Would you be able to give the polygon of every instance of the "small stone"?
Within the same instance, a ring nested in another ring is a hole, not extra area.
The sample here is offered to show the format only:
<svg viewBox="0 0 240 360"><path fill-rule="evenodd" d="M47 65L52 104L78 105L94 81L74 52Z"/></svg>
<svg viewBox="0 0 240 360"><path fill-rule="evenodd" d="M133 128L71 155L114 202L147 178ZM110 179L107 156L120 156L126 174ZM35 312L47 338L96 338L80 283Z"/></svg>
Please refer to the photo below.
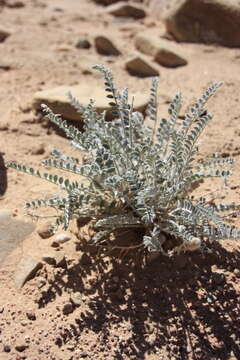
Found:
<svg viewBox="0 0 240 360"><path fill-rule="evenodd" d="M2 27L0 29L0 43L4 41L11 35L11 32L8 30Z"/></svg>
<svg viewBox="0 0 240 360"><path fill-rule="evenodd" d="M8 353L11 352L11 347L10 346L6 344L6 345L3 346L3 351Z"/></svg>
<svg viewBox="0 0 240 360"><path fill-rule="evenodd" d="M95 39L95 46L99 54L106 55L110 55L117 56L121 54L121 53L117 48L114 43L109 37L103 36L96 36Z"/></svg>
<svg viewBox="0 0 240 360"><path fill-rule="evenodd" d="M42 267L42 263L40 261L33 258L29 256L24 256L19 262L15 272L15 283L17 288L19 289L29 280L33 278L38 270Z"/></svg>
<svg viewBox="0 0 240 360"><path fill-rule="evenodd" d="M78 39L78 40L75 46L75 47L79 49L88 49L92 46L91 45L88 39L86 38L82 38Z"/></svg>
<svg viewBox="0 0 240 360"><path fill-rule="evenodd" d="M55 248L59 248L60 246L60 245L57 241L53 240L51 243L51 247Z"/></svg>
<svg viewBox="0 0 240 360"><path fill-rule="evenodd" d="M55 241L59 243L60 244L62 244L70 240L71 240L71 235L66 233L60 233L55 236Z"/></svg>
<svg viewBox="0 0 240 360"><path fill-rule="evenodd" d="M2 306L0 306L0 313L3 313L4 311L4 307Z"/></svg>
<svg viewBox="0 0 240 360"><path fill-rule="evenodd" d="M81 293L80 292L76 292L76 293L71 294L70 299L75 306L79 306L82 305L83 302Z"/></svg>
<svg viewBox="0 0 240 360"><path fill-rule="evenodd" d="M144 57L140 55L136 55L132 57L127 61L125 66L128 71L131 75L133 75L141 77L150 77L157 76L159 75L159 71L153 63Z"/></svg>
<svg viewBox="0 0 240 360"><path fill-rule="evenodd" d="M38 230L37 228L37 232L41 238L45 239L51 237L53 234L53 227L51 223L50 222L46 222L46 223L39 225Z"/></svg>
<svg viewBox="0 0 240 360"><path fill-rule="evenodd" d="M5 131L9 129L9 123L6 121L1 121L0 124L0 131Z"/></svg>
<svg viewBox="0 0 240 360"><path fill-rule="evenodd" d="M128 3L124 2L125 1L121 1L117 3L116 4L110 5L106 7L106 12L117 17L131 17L139 19L140 18L144 18L146 15L146 13L143 7Z"/></svg>
<svg viewBox="0 0 240 360"><path fill-rule="evenodd" d="M28 346L28 345L22 342L18 342L20 343L16 344L15 348L18 352L22 352L29 347Z"/></svg>
<svg viewBox="0 0 240 360"><path fill-rule="evenodd" d="M26 311L26 315L28 319L33 321L36 320L36 315L34 311L32 310L27 312Z"/></svg>
<svg viewBox="0 0 240 360"><path fill-rule="evenodd" d="M40 145L36 145L31 148L31 154L34 155L40 155L44 154L45 150L44 144L38 144Z"/></svg>
<svg viewBox="0 0 240 360"><path fill-rule="evenodd" d="M74 308L73 309L73 305L72 303L68 303L63 306L63 310L62 311L64 315L67 315L73 312Z"/></svg>

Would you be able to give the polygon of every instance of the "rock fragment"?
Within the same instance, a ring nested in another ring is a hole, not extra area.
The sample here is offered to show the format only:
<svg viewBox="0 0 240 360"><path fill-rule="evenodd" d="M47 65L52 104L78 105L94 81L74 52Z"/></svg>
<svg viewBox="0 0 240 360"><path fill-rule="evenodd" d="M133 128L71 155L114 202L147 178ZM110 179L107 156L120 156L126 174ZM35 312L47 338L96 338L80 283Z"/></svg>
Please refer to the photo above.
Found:
<svg viewBox="0 0 240 360"><path fill-rule="evenodd" d="M33 258L29 256L24 256L20 261L17 266L15 273L15 284L18 289L20 289L26 282L34 277L38 270L42 267L42 263L40 261Z"/></svg>
<svg viewBox="0 0 240 360"><path fill-rule="evenodd" d="M91 44L87 38L83 37L84 38L79 38L76 43L75 47L79 49L89 49L91 46Z"/></svg>
<svg viewBox="0 0 240 360"><path fill-rule="evenodd" d="M95 46L99 54L110 56L117 56L121 54L121 53L118 49L114 43L114 41L108 37L99 35L95 37Z"/></svg>
<svg viewBox="0 0 240 360"><path fill-rule="evenodd" d="M45 222L47 223L40 224L37 230L37 232L41 238L45 239L51 237L53 234L53 227L51 222Z"/></svg>
<svg viewBox="0 0 240 360"><path fill-rule="evenodd" d="M83 302L81 293L79 292L74 292L76 293L72 293L70 297L71 302L76 306L78 306L82 305Z"/></svg>
<svg viewBox="0 0 240 360"><path fill-rule="evenodd" d="M58 233L55 237L55 241L59 243L60 244L62 244L70 240L71 240L71 235L67 233Z"/></svg>
<svg viewBox="0 0 240 360"><path fill-rule="evenodd" d="M125 1L121 1L115 4L111 5L110 5L106 8L106 12L113 15L117 17L130 17L138 19L143 18L146 16L146 12L144 8L142 6L134 4L123 2Z"/></svg>
<svg viewBox="0 0 240 360"><path fill-rule="evenodd" d="M157 76L159 75L159 71L155 65L150 61L141 55L135 55L132 57L127 61L125 66L128 71L131 75L133 75L141 77L150 77Z"/></svg>
<svg viewBox="0 0 240 360"><path fill-rule="evenodd" d="M62 310L64 315L67 315L73 312L74 308L73 309L73 304L71 303L67 303L63 306L63 310Z"/></svg>

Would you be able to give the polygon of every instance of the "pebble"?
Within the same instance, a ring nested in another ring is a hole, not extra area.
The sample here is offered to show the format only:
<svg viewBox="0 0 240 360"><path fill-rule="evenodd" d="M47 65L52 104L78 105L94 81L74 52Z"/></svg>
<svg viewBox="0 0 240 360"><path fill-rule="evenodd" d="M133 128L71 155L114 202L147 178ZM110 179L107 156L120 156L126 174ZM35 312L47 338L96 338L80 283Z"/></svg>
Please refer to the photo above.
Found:
<svg viewBox="0 0 240 360"><path fill-rule="evenodd" d="M62 244L70 240L71 240L71 235L66 233L60 233L55 236L55 241L59 243L60 244Z"/></svg>
<svg viewBox="0 0 240 360"><path fill-rule="evenodd" d="M16 344L15 348L18 352L22 352L29 347L28 346L28 345L22 342L18 342L20 343Z"/></svg>
<svg viewBox="0 0 240 360"><path fill-rule="evenodd" d="M95 46L99 54L106 55L110 55L117 56L121 54L121 53L116 46L113 41L113 40L108 37L104 36L96 36L95 39Z"/></svg>
<svg viewBox="0 0 240 360"><path fill-rule="evenodd" d="M4 345L3 347L3 351L8 353L9 352L11 351L11 347L8 345Z"/></svg>
<svg viewBox="0 0 240 360"><path fill-rule="evenodd" d="M132 75L138 76L141 77L150 77L157 76L159 75L159 71L155 65L150 61L148 59L141 55L134 55L128 60L126 62L125 66L128 72Z"/></svg>
<svg viewBox="0 0 240 360"><path fill-rule="evenodd" d="M51 237L53 234L53 228L51 222L48 222L44 223L40 225L39 226L37 230L37 232L41 238L45 239Z"/></svg>
<svg viewBox="0 0 240 360"><path fill-rule="evenodd" d="M64 315L67 315L73 312L74 308L73 310L73 306L72 303L66 303L63 307L62 311Z"/></svg>
<svg viewBox="0 0 240 360"><path fill-rule="evenodd" d="M64 253L62 252L58 252L57 254L56 252L55 259L56 263L56 267L66 268L66 258Z"/></svg>
<svg viewBox="0 0 240 360"><path fill-rule="evenodd" d="M36 315L34 311L33 310L29 310L31 311L26 312L26 315L28 319L33 321L36 320Z"/></svg>
<svg viewBox="0 0 240 360"><path fill-rule="evenodd" d="M80 38L76 43L75 47L79 49L88 49L92 46L91 45L88 39L86 38Z"/></svg>
<svg viewBox="0 0 240 360"><path fill-rule="evenodd" d="M76 293L71 294L70 299L75 306L79 306L82 305L83 301L82 296L80 292L76 292Z"/></svg>

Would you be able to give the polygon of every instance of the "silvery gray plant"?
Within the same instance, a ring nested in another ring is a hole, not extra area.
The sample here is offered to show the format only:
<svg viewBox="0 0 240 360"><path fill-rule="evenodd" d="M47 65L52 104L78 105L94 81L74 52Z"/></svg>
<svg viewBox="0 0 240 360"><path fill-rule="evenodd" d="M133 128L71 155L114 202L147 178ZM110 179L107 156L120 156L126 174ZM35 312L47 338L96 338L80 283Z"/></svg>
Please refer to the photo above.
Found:
<svg viewBox="0 0 240 360"><path fill-rule="evenodd" d="M212 117L205 107L208 99L214 95L222 83L213 83L187 111L182 121L179 117L182 101L181 93L177 93L169 107L168 118L157 121L157 95L158 79L153 77L147 114L153 126L145 126L143 114L133 111L133 105L126 88L120 93L114 86L112 74L102 64L93 67L103 74L107 97L112 108L113 121L106 121L106 112L97 113L94 107L94 101L90 100L88 106L84 106L69 93L69 99L84 121L84 132L69 124L57 114L53 113L49 107L42 105L46 117L64 131L74 149L88 153L86 162L81 164L77 158L66 156L58 150L53 150L51 158L43 161L43 166L56 168L87 178L87 182L73 181L63 177L45 172L41 173L37 170L11 161L7 166L52 182L61 188L63 194L46 199L30 201L25 204L26 208L52 207L57 210L55 229L60 225L67 229L72 218L92 218L97 233L91 241L103 245L114 240L111 235L125 229L141 230L142 236L140 247L167 255L174 252L199 249L206 239L215 240L240 237L240 230L225 224L220 214L238 210L240 206L235 204L216 205L208 198L192 196L192 191L206 178L222 178L226 182L231 173L227 168L233 164L232 158L223 158L214 154L204 159L199 159L197 145L199 137ZM169 238L176 238L180 243L171 251L165 250Z"/></svg>

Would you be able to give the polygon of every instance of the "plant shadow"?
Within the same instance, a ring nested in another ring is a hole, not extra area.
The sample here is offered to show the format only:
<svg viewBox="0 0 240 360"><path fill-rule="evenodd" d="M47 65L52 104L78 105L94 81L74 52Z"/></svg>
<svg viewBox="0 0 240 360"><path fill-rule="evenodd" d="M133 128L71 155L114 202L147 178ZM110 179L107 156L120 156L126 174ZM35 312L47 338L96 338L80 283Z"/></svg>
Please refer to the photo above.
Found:
<svg viewBox="0 0 240 360"><path fill-rule="evenodd" d="M39 304L43 307L56 296L66 290L82 293L87 301L87 305L82 311L76 310L77 317L70 325L71 331L61 333L61 344L65 344L72 338L80 342L82 331L87 328L97 334L101 334L101 338L108 339L113 328L126 326L131 335L128 339L120 341L113 354L113 359L146 359L151 355L157 356L164 350L169 359L182 360L190 359L199 360L214 359L225 360L233 356L240 358L240 339L239 297L239 293L225 276L229 272L239 267L240 259L240 252L229 252L218 243L213 243L209 253L196 252L180 255L174 259L159 257L149 264L142 265L140 256L138 262L132 258L121 259L113 256L97 256L91 246L83 245L79 247L86 252L80 261L63 270L49 288ZM67 281L63 280L63 274L67 274Z"/></svg>

